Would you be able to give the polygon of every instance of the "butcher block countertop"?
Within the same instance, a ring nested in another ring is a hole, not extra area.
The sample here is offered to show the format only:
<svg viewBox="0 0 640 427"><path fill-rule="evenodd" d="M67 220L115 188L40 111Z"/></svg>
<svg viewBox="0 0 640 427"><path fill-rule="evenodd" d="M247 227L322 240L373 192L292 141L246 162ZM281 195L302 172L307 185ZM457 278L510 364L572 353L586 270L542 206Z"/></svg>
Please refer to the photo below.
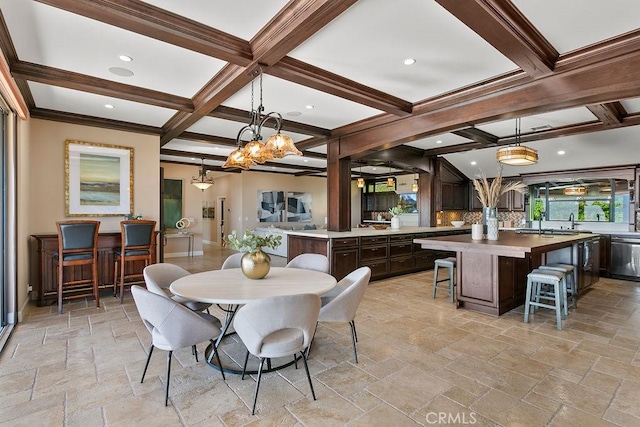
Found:
<svg viewBox="0 0 640 427"><path fill-rule="evenodd" d="M470 234L414 239L414 243L421 244L423 249L438 249L458 252L479 253L519 258L525 258L527 253L548 252L593 238L599 235L590 233L583 233L572 235L554 235L520 234L513 231L501 231L497 241L481 240L472 240Z"/></svg>

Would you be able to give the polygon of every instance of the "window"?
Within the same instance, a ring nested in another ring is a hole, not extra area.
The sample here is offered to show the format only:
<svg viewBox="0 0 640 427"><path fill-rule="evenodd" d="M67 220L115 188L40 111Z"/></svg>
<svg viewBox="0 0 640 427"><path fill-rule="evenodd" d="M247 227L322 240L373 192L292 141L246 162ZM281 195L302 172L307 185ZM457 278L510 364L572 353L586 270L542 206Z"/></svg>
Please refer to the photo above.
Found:
<svg viewBox="0 0 640 427"><path fill-rule="evenodd" d="M541 218L547 220L568 221L572 216L575 221L588 222L606 222L625 223L629 221L630 186L628 180L616 179L608 180L584 180L558 183L550 182L533 186L532 190L533 200L530 213L530 219L537 220Z"/></svg>

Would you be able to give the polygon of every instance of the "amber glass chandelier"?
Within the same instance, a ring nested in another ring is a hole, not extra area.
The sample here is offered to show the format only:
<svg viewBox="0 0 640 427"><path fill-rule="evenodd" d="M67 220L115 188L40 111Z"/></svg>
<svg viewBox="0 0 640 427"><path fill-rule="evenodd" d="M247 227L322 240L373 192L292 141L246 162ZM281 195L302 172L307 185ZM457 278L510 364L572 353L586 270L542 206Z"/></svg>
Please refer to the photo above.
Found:
<svg viewBox="0 0 640 427"><path fill-rule="evenodd" d="M235 167L247 170L252 166L271 160L284 157L288 155L303 155L296 147L292 139L281 132L283 120L281 115L277 112L273 112L263 115L264 110L262 94L262 70L260 67L257 72L259 80L259 103L258 107L254 109L254 84L255 78L251 83L251 115L249 124L241 128L236 139L237 149L230 153L222 167L225 168ZM276 133L268 138L266 142L262 143L262 128L268 120L273 120L275 124L274 128ZM243 146L242 137L245 132L249 132L252 137L251 141Z"/></svg>
<svg viewBox="0 0 640 427"><path fill-rule="evenodd" d="M515 145L500 148L497 152L497 160L501 163L514 166L521 166L535 164L538 159L537 151L528 147L520 145L521 137L521 118L517 118L516 122Z"/></svg>

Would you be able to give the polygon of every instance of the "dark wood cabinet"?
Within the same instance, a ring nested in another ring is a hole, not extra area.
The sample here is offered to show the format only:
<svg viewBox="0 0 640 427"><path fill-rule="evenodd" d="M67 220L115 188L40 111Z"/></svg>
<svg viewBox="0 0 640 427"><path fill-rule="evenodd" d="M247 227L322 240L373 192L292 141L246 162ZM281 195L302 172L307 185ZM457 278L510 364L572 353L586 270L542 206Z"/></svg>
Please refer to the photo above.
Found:
<svg viewBox="0 0 640 427"><path fill-rule="evenodd" d="M384 212L389 210L389 209L398 205L399 197L396 192L390 191L392 192L372 193L367 193L363 194L363 204L362 202L364 216L366 216L366 212Z"/></svg>
<svg viewBox="0 0 640 427"><path fill-rule="evenodd" d="M599 272L600 276L606 277L610 277L610 267L611 245L611 235L607 234L601 234L599 240Z"/></svg>
<svg viewBox="0 0 640 427"><path fill-rule="evenodd" d="M435 259L456 256L453 252L423 249L417 244L412 243L415 238L432 237L449 234L467 234L469 230L465 229L418 233L383 234L370 236L334 238L288 235L288 256L289 260L302 253L319 253L330 257L330 274L339 280L359 267L368 266L372 271L372 278L377 279L431 269Z"/></svg>
<svg viewBox="0 0 640 427"><path fill-rule="evenodd" d="M360 266L368 266L372 272L372 278L376 279L387 275L388 271L388 259L389 255L388 246L388 236L370 236L366 237L361 237L360 256Z"/></svg>
<svg viewBox="0 0 640 427"><path fill-rule="evenodd" d="M356 236L351 238L335 239L331 239L331 273L338 281L353 271L358 268L359 258L359 240Z"/></svg>
<svg viewBox="0 0 640 427"><path fill-rule="evenodd" d="M581 296L591 285L599 280L600 270L600 237L598 236L583 242L578 245L578 292Z"/></svg>
<svg viewBox="0 0 640 427"><path fill-rule="evenodd" d="M525 195L516 191L510 191L500 196L497 206L499 212L512 211L525 211ZM473 185L470 185L469 196L471 210L477 211L482 210L483 207L477 197L477 193Z"/></svg>
<svg viewBox="0 0 640 427"><path fill-rule="evenodd" d="M442 182L441 187L441 197L440 210L468 210L468 199L467 201L468 188L467 184L462 182Z"/></svg>
<svg viewBox="0 0 640 427"><path fill-rule="evenodd" d="M29 280L37 294L37 306L51 304L57 300L57 264L53 256L58 250L58 238L56 233L47 235L32 235L30 243L30 255ZM101 289L112 288L114 281L114 261L113 250L121 247L121 232L100 233L98 239L98 284ZM91 278L90 266L79 266L71 268L65 268L65 281L73 278L73 280ZM126 275L141 273L144 266L144 260L126 264ZM86 287L90 289L91 283ZM155 252L152 258L155 259Z"/></svg>

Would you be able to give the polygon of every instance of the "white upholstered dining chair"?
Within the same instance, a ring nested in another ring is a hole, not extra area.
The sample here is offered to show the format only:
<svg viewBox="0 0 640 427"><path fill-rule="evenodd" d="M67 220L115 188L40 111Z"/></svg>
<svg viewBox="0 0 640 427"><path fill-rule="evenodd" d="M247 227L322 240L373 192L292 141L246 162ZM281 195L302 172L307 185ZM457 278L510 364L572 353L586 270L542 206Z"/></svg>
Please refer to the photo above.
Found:
<svg viewBox="0 0 640 427"><path fill-rule="evenodd" d="M336 287L322 297L322 307L319 314L318 322L330 322L349 323L351 330L351 335L355 361L358 364L357 349L356 351L357 334L355 324L355 316L370 280L371 274L370 268L365 266L357 269L352 272L339 281Z"/></svg>
<svg viewBox="0 0 640 427"><path fill-rule="evenodd" d="M305 350L309 345L315 330L321 303L320 296L313 294L298 294L296 295L280 296L251 301L237 311L233 324L235 330L247 348L243 369L243 379L250 353L260 359L252 409L252 416L255 412L256 403L265 360L275 358L300 355L303 361L311 392L314 400L316 399L307 363Z"/></svg>
<svg viewBox="0 0 640 427"><path fill-rule="evenodd" d="M143 275L146 286L149 291L159 295L164 295L194 311L202 311L207 309L213 304L194 301L175 295L170 292L169 287L174 281L180 278L185 277L192 273L174 264L166 263L157 263L145 267L143 271Z"/></svg>
<svg viewBox="0 0 640 427"><path fill-rule="evenodd" d="M292 259L285 267L290 268L296 268L314 270L319 271L325 273L329 273L329 261L326 255L310 253L305 253L297 256Z"/></svg>
<svg viewBox="0 0 640 427"><path fill-rule="evenodd" d="M226 269L235 268L240 268L241 266L241 260L244 255L244 253L243 252L239 252L231 255L226 258L221 267L222 270Z"/></svg>
<svg viewBox="0 0 640 427"><path fill-rule="evenodd" d="M223 380L225 376L215 345L214 340L222 333L218 326L204 319L196 313L165 296L155 294L137 285L132 285L131 291L140 316L145 326L151 334L152 339L141 380L143 382L154 347L167 351L167 363L165 397L165 407L168 403L171 363L173 351L183 348L193 346L201 342L210 341L217 358Z"/></svg>

